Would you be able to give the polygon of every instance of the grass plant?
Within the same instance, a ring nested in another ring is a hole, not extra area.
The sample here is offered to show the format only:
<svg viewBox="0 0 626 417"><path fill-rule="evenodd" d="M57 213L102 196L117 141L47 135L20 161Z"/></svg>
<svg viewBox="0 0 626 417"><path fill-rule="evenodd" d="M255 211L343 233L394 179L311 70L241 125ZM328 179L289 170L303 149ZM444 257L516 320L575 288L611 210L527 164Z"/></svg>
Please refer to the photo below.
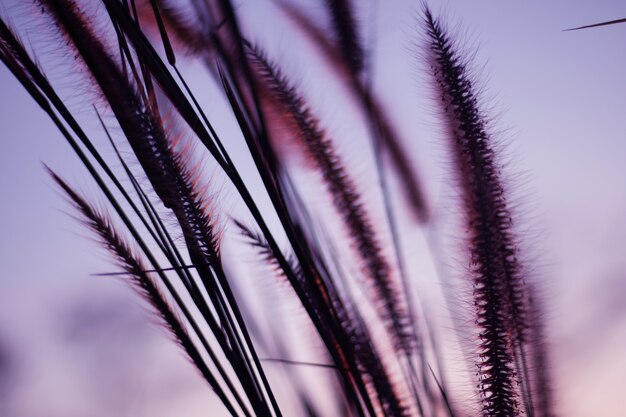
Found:
<svg viewBox="0 0 626 417"><path fill-rule="evenodd" d="M277 60L252 39L231 0L93 0L36 0L35 5L62 53L72 57L94 103L93 112L110 141L99 145L37 61L37 48L27 47L8 20L0 19L0 58L60 130L99 188L107 208L99 208L49 168L50 175L120 268L108 275L120 275L143 297L207 383L207 395L216 395L224 407L212 415L279 417L285 415L321 416L329 408L338 416L421 416L546 417L555 416L539 298L541 283L530 278L510 201L509 181L500 154L501 147L479 89L480 76L462 43L425 4L416 4L415 41L432 90L432 104L443 132L440 141L450 158L447 167L459 197L452 203L460 220L455 234L462 247L455 255L465 263L456 297L469 307L458 312L470 324L459 348L473 368L473 393L456 389L449 377L440 332L415 290L419 277L413 276L404 250L405 230L428 229L437 215L406 143L420 138L402 138L382 101L371 88L370 55L355 10L356 2L333 0L319 2L330 24L323 26L296 4L280 0L275 5L303 38L317 45L309 54L326 63L352 105L344 111L362 118L362 146L374 150L370 168L377 184L365 190L339 148L340 140L326 128L326 120ZM296 299L323 350L317 363L301 360L289 334L264 326L262 313L272 318L272 306ZM235 230L257 258L254 275L269 270L288 291L251 305L243 289L248 278L232 267L244 255L223 251L224 230ZM188 84L184 72L186 62L199 62L222 90L219 99L237 122L238 132L222 132L201 106L205 92ZM217 181L205 172L212 166L246 209L241 217L222 211ZM330 382L324 386L297 370L302 367L328 368ZM233 141L242 141L254 166L243 168L231 151ZM257 173L266 205L243 172L251 168ZM328 205L322 210L311 202L312 194L321 192ZM374 199L382 200L382 211L372 209ZM105 158L104 147L114 151L115 159Z"/></svg>

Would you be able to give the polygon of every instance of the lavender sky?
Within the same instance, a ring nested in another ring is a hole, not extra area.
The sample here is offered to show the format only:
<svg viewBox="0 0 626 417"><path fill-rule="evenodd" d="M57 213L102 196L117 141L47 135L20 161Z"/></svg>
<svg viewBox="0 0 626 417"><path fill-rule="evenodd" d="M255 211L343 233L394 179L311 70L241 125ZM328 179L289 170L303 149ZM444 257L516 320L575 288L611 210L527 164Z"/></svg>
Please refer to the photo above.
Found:
<svg viewBox="0 0 626 417"><path fill-rule="evenodd" d="M623 297L626 292L626 77L626 24L576 32L562 32L563 28L626 17L626 3L620 0L527 2L430 0L435 10L442 8L479 47L478 63L486 63L485 86L511 157L514 184L522 189L524 221L533 233L526 243L539 257L539 273L544 277L549 304L548 319L559 410L566 416L623 416L626 409L626 355L626 302ZM0 69L0 334L0 415L11 417L137 416L204 415L214 404L211 394L163 333L154 326L140 303L120 281L89 276L93 273L112 270L107 256L68 213L68 206L43 171L43 161L88 194L98 195L84 169L46 116L2 65ZM436 207L444 207L439 189L448 180L440 173L445 150L437 136L418 56L417 1L362 2L363 20L375 16L375 85L397 121L428 184ZM305 87L319 92L316 103L332 116L340 106L314 71L293 56L294 41L284 34L289 27L268 1L241 0L238 8L252 35L288 64ZM84 83L59 75L71 68L51 44L41 58L56 74L63 92L86 118L92 109ZM15 9L18 0L0 2L0 13L28 22L23 8ZM207 81L193 65L187 74L198 86ZM351 150L350 160L357 169L363 169L358 148ZM209 114L221 118L219 105L205 99ZM313 13L320 13L318 2L301 1ZM26 31L42 30L41 21L35 21ZM224 206L237 206L232 195ZM334 132L346 131L338 122Z"/></svg>

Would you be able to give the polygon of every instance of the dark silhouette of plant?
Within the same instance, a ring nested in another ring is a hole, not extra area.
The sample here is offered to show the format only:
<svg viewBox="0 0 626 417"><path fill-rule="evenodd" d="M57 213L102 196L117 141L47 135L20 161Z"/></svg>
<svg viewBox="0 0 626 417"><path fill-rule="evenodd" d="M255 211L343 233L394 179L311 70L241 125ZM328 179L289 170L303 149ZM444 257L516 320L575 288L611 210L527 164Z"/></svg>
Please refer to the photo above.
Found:
<svg viewBox="0 0 626 417"><path fill-rule="evenodd" d="M623 19L619 19L608 21L593 24L585 25L578 27L573 28L565 29L565 31L572 31L591 28L599 27L604 26L613 25L621 23L626 23L626 18L621 18Z"/></svg>
<svg viewBox="0 0 626 417"><path fill-rule="evenodd" d="M331 27L328 31L292 4L280 1L277 6L312 40L351 96L353 109L363 115L374 154L376 176L385 211L382 220L374 215L364 192L305 96L259 46L245 38L234 5L228 0L191 1L187 6L168 0L98 0L104 16L90 15L79 0L36 0L37 5L63 42L61 48L73 56L97 98L98 106L110 111L133 154L123 155L99 112L95 111L116 155L119 171L106 161L35 59L6 22L0 19L0 58L59 129L104 194L113 214L97 209L50 169L51 176L116 260L122 275L148 303L232 416L281 416L287 407L303 415L319 416L317 381L300 380L294 366L319 366L332 370L331 391L337 412L350 416L554 416L540 303L526 276L503 171L468 61L442 22L424 5L420 22L426 61L435 89L435 101L444 130L460 197L457 207L465 222L459 231L469 267L462 280L470 287L475 340L468 341L471 360L477 369L478 401L459 397L447 382L437 336L412 295L415 280L408 275L401 245L403 231L387 181L389 174L396 175L413 218L405 220L424 226L431 221L424 189L383 104L370 89L367 48L362 43L357 19L349 0L324 1ZM289 359L294 353L282 331L263 332L259 316L250 310L240 289L242 280L227 267L236 260L222 253L222 229L232 223L263 264L270 267L301 304L325 349L323 364ZM224 138L204 112L178 65L181 55L202 61L223 92L222 98L234 116L271 206L262 207L224 144ZM202 166L215 164L248 210L248 220L221 215ZM310 202L310 191L297 180L302 170L315 173L333 205L323 217ZM269 364L284 364L283 374L293 381L294 396L287 405L276 392L281 389L265 370ZM294 170L292 146L308 162ZM199 159L193 147L198 146L205 157Z"/></svg>

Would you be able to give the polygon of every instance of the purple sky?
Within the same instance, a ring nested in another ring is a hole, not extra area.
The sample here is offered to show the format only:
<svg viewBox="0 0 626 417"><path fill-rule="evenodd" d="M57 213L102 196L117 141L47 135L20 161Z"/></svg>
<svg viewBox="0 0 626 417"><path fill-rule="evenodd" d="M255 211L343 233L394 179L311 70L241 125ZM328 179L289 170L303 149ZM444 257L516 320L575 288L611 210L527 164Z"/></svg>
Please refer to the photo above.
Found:
<svg viewBox="0 0 626 417"><path fill-rule="evenodd" d="M513 183L521 186L524 218L534 237L527 242L532 252L540 255L540 274L545 276L550 303L549 320L560 411L566 416L623 416L626 399L621 393L626 385L626 303L621 296L626 290L626 116L626 24L577 32L562 32L563 28L626 17L626 2L616 0L599 2L564 0L546 2L430 1L436 10L441 5L454 22L459 20L480 49L478 63L487 63L485 81L499 117L497 124L514 162L510 170L521 175ZM0 69L0 347L0 380L3 375L3 351L8 358L9 388L0 381L0 416L31 417L131 415L135 416L200 415L212 406L212 400L191 369L150 321L129 291L119 281L90 277L90 273L112 270L105 255L76 221L66 214L68 207L42 169L43 161L91 196L97 193L81 165L51 123L2 65ZM439 144L416 52L420 40L416 32L417 1L380 2L377 9L376 86L407 138L438 209L445 177L440 173L445 149ZM296 58L293 39L284 36L288 26L276 22L277 15L266 1L242 0L239 10L257 41L267 42L269 51L284 60L305 88L320 90L315 102L329 114L335 133L346 131L333 113L340 107L311 69ZM43 55L74 107L89 115L91 98L72 77L58 77L69 67L50 46ZM347 146L351 163L362 169L359 152ZM14 14L15 0L0 4L0 13ZM187 73L197 84L204 80L195 66ZM210 114L220 119L219 104L207 102ZM301 2L318 14L321 9L317 2ZM31 22L30 32L41 28L41 22ZM103 366L110 367L101 380L97 376ZM225 206L237 204L231 194Z"/></svg>

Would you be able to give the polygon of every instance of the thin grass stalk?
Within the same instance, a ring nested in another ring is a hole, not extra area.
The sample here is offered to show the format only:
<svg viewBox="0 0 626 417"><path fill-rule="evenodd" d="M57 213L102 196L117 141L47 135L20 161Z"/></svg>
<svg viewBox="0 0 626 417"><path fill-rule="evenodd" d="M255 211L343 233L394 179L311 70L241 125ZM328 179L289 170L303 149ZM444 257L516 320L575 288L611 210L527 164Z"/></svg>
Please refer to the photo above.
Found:
<svg viewBox="0 0 626 417"><path fill-rule="evenodd" d="M550 371L550 363L546 346L546 337L542 303L535 287L531 285L530 289L529 306L531 321L529 333L530 345L530 353L532 366L531 389L535 399L535 413L536 417L556 417Z"/></svg>

